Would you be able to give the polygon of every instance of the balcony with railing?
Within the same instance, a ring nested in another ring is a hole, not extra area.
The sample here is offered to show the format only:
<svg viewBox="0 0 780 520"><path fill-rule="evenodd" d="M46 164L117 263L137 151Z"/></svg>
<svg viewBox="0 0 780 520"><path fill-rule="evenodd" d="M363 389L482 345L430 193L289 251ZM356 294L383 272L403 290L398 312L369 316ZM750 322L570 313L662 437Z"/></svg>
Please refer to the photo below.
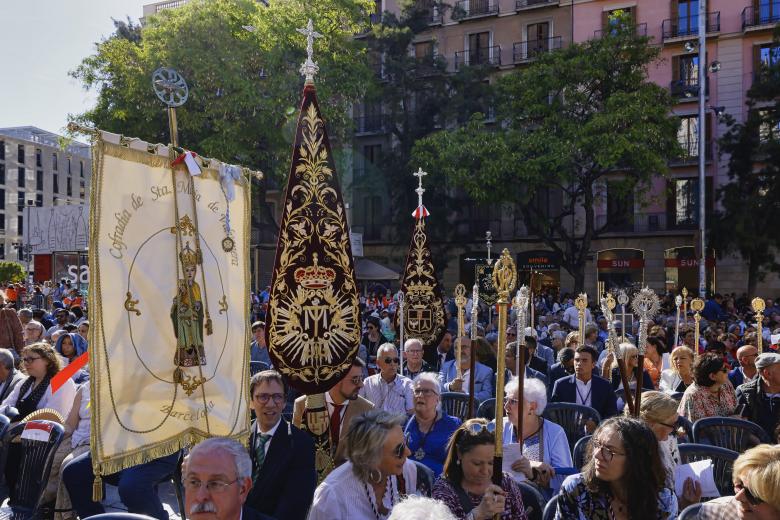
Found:
<svg viewBox="0 0 780 520"><path fill-rule="evenodd" d="M669 19L665 19L662 24L662 37L664 42L677 39L687 39L698 36L698 26L699 22L698 15L694 16L685 16ZM715 33L720 31L720 11L715 12L710 12L706 14L706 29L707 33Z"/></svg>
<svg viewBox="0 0 780 520"><path fill-rule="evenodd" d="M647 23L641 23L630 26L635 36L643 37L647 37ZM607 29L601 29L594 31L594 38L598 39L602 38L605 34L609 34L616 29L613 28Z"/></svg>
<svg viewBox="0 0 780 520"><path fill-rule="evenodd" d="M418 77L425 77L436 76L442 74L446 71L447 62L445 56L435 55L426 55L428 56L416 57L414 59L414 74Z"/></svg>
<svg viewBox="0 0 780 520"><path fill-rule="evenodd" d="M669 164L673 166L685 166L697 164L699 159L699 142L696 135L691 135L686 139L680 138L680 145L682 149L682 155L669 161ZM707 141L705 144L705 161L712 161L713 151L712 141Z"/></svg>
<svg viewBox="0 0 780 520"><path fill-rule="evenodd" d="M432 0L417 0L415 6L416 16L418 16L429 25L438 25L442 23L442 12L440 2Z"/></svg>
<svg viewBox="0 0 780 520"><path fill-rule="evenodd" d="M603 232L608 233L619 233L623 232L644 233L651 233L669 230L667 223L667 213L634 213L630 215L613 216L607 215L596 215L595 223L595 227L599 230L603 228Z"/></svg>
<svg viewBox="0 0 780 520"><path fill-rule="evenodd" d="M501 51L500 46L486 47L463 51L459 51L455 53L454 60L455 69L458 70L462 67L467 66L489 66L498 67L501 63Z"/></svg>
<svg viewBox="0 0 780 520"><path fill-rule="evenodd" d="M354 118L354 124L355 128L354 131L356 135L381 134L386 132L386 120L384 114L373 114L371 115L366 115Z"/></svg>
<svg viewBox="0 0 780 520"><path fill-rule="evenodd" d="M520 10L536 8L548 6L556 6L559 4L559 0L516 0L516 4L515 9L519 11Z"/></svg>
<svg viewBox="0 0 780 520"><path fill-rule="evenodd" d="M562 39L560 35L548 38L513 43L513 62L514 64L530 61L547 52L561 49L562 45Z"/></svg>
<svg viewBox="0 0 780 520"><path fill-rule="evenodd" d="M677 98L681 102L698 100L699 92L699 82L698 77L688 77L688 78L677 80L673 80L670 84L670 92L672 96ZM709 97L709 79L707 77L705 95Z"/></svg>
<svg viewBox="0 0 780 520"><path fill-rule="evenodd" d="M761 1L757 5L752 5L744 8L742 12L742 26L743 30L772 29L780 20L780 1Z"/></svg>
<svg viewBox="0 0 780 520"><path fill-rule="evenodd" d="M497 16L499 13L499 0L461 0L456 3L451 15L452 19L457 21L461 21L474 18L492 16Z"/></svg>

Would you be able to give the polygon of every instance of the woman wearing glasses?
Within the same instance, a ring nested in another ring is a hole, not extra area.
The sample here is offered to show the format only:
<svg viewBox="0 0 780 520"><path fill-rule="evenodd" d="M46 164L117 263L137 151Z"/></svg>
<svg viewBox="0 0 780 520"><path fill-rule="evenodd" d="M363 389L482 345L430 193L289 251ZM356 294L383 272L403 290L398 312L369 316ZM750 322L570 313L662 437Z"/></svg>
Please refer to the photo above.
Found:
<svg viewBox="0 0 780 520"><path fill-rule="evenodd" d="M665 474L660 460L657 441L651 429L638 419L623 417L613 417L603 422L594 433L588 448L588 460L581 473L567 477L556 500L556 520L668 520L676 518L678 510L676 498L671 490L664 487Z"/></svg>
<svg viewBox="0 0 780 520"><path fill-rule="evenodd" d="M405 442L402 427L406 419L403 415L392 414L381 410L371 410L354 419L346 435L347 457L348 461L332 471L316 489L308 520L352 519L357 520L386 520L393 507L404 495L415 494L417 487L417 468L408 458L410 452Z"/></svg>
<svg viewBox="0 0 780 520"><path fill-rule="evenodd" d="M698 520L718 520L723 519L746 520L775 520L780 518L780 478L780 446L763 444L747 450L734 461L733 471L735 491L735 496L722 497L703 504L698 516Z"/></svg>
<svg viewBox="0 0 780 520"><path fill-rule="evenodd" d="M713 353L707 353L698 357L693 366L694 384L687 388L680 402L678 410L679 414L684 416L693 423L702 418L717 416L729 416L733 414L737 404L735 391L728 378L728 367L724 362L722 357Z"/></svg>
<svg viewBox="0 0 780 520"><path fill-rule="evenodd" d="M518 443L517 427L518 421L518 412L524 415L522 438L524 459L516 462L511 469L523 473L525 477L537 485L548 498L557 492L563 479L555 476L554 467L563 467L568 468L573 466L570 450L565 432L561 426L543 418L542 414L547 404L547 395L545 385L537 379L530 378L524 380L524 394L522 411L519 406L519 380L513 377L505 387L506 394L503 440L504 444Z"/></svg>
<svg viewBox="0 0 780 520"><path fill-rule="evenodd" d="M424 371L415 378L413 387L414 405L414 413L407 422L404 431L412 458L430 468L437 477L441 474L447 453L446 446L448 440L461 424L460 419L446 414L441 410L439 375Z"/></svg>
<svg viewBox="0 0 780 520"><path fill-rule="evenodd" d="M500 488L492 483L495 438L494 434L495 426L484 419L471 419L462 424L449 441L447 458L445 462L442 476L434 483L433 498L443 501L458 519L475 520L491 520L498 513L503 520L526 520L527 518L519 487L508 474L504 474Z"/></svg>

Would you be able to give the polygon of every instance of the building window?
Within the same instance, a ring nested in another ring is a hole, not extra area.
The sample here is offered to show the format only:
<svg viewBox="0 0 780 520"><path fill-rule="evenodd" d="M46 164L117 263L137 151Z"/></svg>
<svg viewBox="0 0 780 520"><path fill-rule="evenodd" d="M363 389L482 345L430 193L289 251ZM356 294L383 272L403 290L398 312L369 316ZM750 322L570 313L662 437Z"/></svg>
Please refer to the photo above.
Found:
<svg viewBox="0 0 780 520"><path fill-rule="evenodd" d="M694 115L692 116L685 116L681 117L681 123L678 132L678 141L683 151L683 159L698 158L698 149L699 145L698 138L698 116Z"/></svg>
<svg viewBox="0 0 780 520"><path fill-rule="evenodd" d="M699 92L698 61L698 55L688 55L672 56L673 80L671 88L673 96L691 98L698 97Z"/></svg>
<svg viewBox="0 0 780 520"><path fill-rule="evenodd" d="M25 168L19 166L18 171L18 187L24 189L25 189L26 185L26 173Z"/></svg>
<svg viewBox="0 0 780 520"><path fill-rule="evenodd" d="M6 173L4 164L0 164L0 184L5 184L5 175Z"/></svg>
<svg viewBox="0 0 780 520"><path fill-rule="evenodd" d="M607 224L610 231L629 231L633 230L634 205L634 196L633 191L628 191L617 182L607 182Z"/></svg>
<svg viewBox="0 0 780 520"><path fill-rule="evenodd" d="M699 221L699 182L697 177L691 178L677 178L670 181L669 192L669 197L667 203L667 217L670 227L685 228L693 228L697 226ZM705 197L706 205L705 210L708 216L712 210L712 178L707 176L705 186Z"/></svg>
<svg viewBox="0 0 780 520"><path fill-rule="evenodd" d="M4 230L6 229L5 222L5 216L4 214L0 214L0 230ZM3 250L4 252L4 248L3 246Z"/></svg>
<svg viewBox="0 0 780 520"><path fill-rule="evenodd" d="M374 240L381 238L382 208L382 198L378 196L370 196L364 198L364 211L363 215L364 233L365 239Z"/></svg>
<svg viewBox="0 0 780 520"><path fill-rule="evenodd" d="M4 210L5 209L6 197L5 189L0 189L0 210Z"/></svg>
<svg viewBox="0 0 780 520"><path fill-rule="evenodd" d="M17 231L19 235L23 235L24 229L24 219L22 215L18 215L20 216L17 216Z"/></svg>
<svg viewBox="0 0 780 520"><path fill-rule="evenodd" d="M52 156L52 169L55 171L59 170L58 169L58 155L55 153L53 153Z"/></svg>
<svg viewBox="0 0 780 520"><path fill-rule="evenodd" d="M43 185L44 183L44 175L43 170L37 170L36 173L36 191L43 191L44 189Z"/></svg>
<svg viewBox="0 0 780 520"><path fill-rule="evenodd" d="M468 35L469 48L468 57L468 65L488 64L490 61L490 33L488 32L472 33Z"/></svg>
<svg viewBox="0 0 780 520"><path fill-rule="evenodd" d="M52 188L54 193L59 193L59 183L58 181L59 175L55 173L52 177L53 177L53 188Z"/></svg>
<svg viewBox="0 0 780 520"><path fill-rule="evenodd" d="M79 195L81 199L85 199L86 191L85 185L85 181L80 179L79 184Z"/></svg>
<svg viewBox="0 0 780 520"><path fill-rule="evenodd" d="M66 180L66 195L69 197L73 196L72 195L72 179L69 175Z"/></svg>
<svg viewBox="0 0 780 520"><path fill-rule="evenodd" d="M70 175L72 174L71 162L71 158L69 156L67 159L67 174Z"/></svg>
<svg viewBox="0 0 780 520"><path fill-rule="evenodd" d="M759 127L759 141L762 143L766 143L772 140L780 140L780 120L774 118L772 111L766 110L759 110L758 114L761 120Z"/></svg>
<svg viewBox="0 0 780 520"><path fill-rule="evenodd" d="M25 163L25 149L24 145L18 145L18 153L17 161L20 165Z"/></svg>
<svg viewBox="0 0 780 520"><path fill-rule="evenodd" d="M542 23L529 24L526 29L528 50L528 54L527 58L534 58L543 53L548 51L550 46L550 22L540 22Z"/></svg>
<svg viewBox="0 0 780 520"><path fill-rule="evenodd" d="M80 177L83 178L84 178L84 162L82 161L80 161Z"/></svg>
<svg viewBox="0 0 780 520"><path fill-rule="evenodd" d="M5 142L1 140L0 141L0 160L5 160Z"/></svg>
<svg viewBox="0 0 780 520"><path fill-rule="evenodd" d="M610 34L614 35L616 31L621 24L621 20L619 16L625 14L631 19L631 24L633 24L634 16L634 11L632 7L621 8L608 10L603 12L602 17L602 28L605 34Z"/></svg>
<svg viewBox="0 0 780 520"><path fill-rule="evenodd" d="M0 259L5 259L5 244L0 242ZM5 228L4 219L4 215L0 215L0 229L4 230Z"/></svg>
<svg viewBox="0 0 780 520"><path fill-rule="evenodd" d="M36 166L40 168L42 167L42 153L41 149L36 149Z"/></svg>
<svg viewBox="0 0 780 520"><path fill-rule="evenodd" d="M36 195L36 199L35 203L36 207L42 207L43 205L43 194L39 194L41 193L37 194Z"/></svg>
<svg viewBox="0 0 780 520"><path fill-rule="evenodd" d="M676 17L677 17L678 29L676 36L683 36L695 34L698 34L698 18L699 4L698 0L679 0L678 3Z"/></svg>
<svg viewBox="0 0 780 520"><path fill-rule="evenodd" d="M17 192L17 208L19 212L23 211L25 204L25 196L24 192Z"/></svg>

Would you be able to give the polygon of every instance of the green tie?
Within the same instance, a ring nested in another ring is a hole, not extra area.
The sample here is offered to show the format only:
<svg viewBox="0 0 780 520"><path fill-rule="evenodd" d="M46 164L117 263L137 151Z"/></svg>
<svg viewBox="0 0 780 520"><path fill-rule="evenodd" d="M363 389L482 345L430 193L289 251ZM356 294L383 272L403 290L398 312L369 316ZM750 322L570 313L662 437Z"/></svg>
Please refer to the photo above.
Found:
<svg viewBox="0 0 780 520"><path fill-rule="evenodd" d="M253 483L255 483L258 477L264 461L266 453L265 448L266 445L270 440L272 436L269 434L260 434L256 449L256 463L253 472Z"/></svg>

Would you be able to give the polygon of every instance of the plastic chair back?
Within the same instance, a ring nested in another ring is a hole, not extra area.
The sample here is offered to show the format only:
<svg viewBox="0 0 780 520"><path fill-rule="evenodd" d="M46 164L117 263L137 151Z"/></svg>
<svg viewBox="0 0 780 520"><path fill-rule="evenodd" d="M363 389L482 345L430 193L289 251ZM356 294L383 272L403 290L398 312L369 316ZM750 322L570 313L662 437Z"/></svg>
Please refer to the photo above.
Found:
<svg viewBox="0 0 780 520"><path fill-rule="evenodd" d="M544 509L543 520L554 520L557 510L557 496L553 496L551 500L549 500Z"/></svg>
<svg viewBox="0 0 780 520"><path fill-rule="evenodd" d="M698 420L693 425L693 438L695 443L713 445L741 453L750 448L762 443L767 443L771 442L764 429L752 422L740 419L727 417L709 417Z"/></svg>
<svg viewBox="0 0 780 520"><path fill-rule="evenodd" d="M106 513L95 515L89 518L97 520L155 520L154 518L146 515L124 512L112 512L110 513Z"/></svg>
<svg viewBox="0 0 780 520"><path fill-rule="evenodd" d="M699 516L699 513L702 507L701 503L693 504L685 508L678 516L678 520L697 520Z"/></svg>
<svg viewBox="0 0 780 520"><path fill-rule="evenodd" d="M480 404L477 410L476 417L485 419L491 421L495 419L495 398L487 399Z"/></svg>
<svg viewBox="0 0 780 520"><path fill-rule="evenodd" d="M729 496L734 495L734 488L732 479L733 465L739 454L731 450L714 446L690 443L678 445L681 459L681 463L685 464L694 461L711 459L714 467L713 474L716 484L721 496Z"/></svg>
<svg viewBox="0 0 780 520"><path fill-rule="evenodd" d="M586 425L588 421L593 421L597 426L601 420L600 414L594 409L590 407L571 403L549 403L543 413L543 417L561 426L565 431L569 444L570 450L572 451L577 441L590 433L586 431Z"/></svg>
<svg viewBox="0 0 780 520"><path fill-rule="evenodd" d="M543 514L546 500L539 490L533 485L526 482L519 482L518 485L520 489L523 503L528 520L543 520Z"/></svg>
<svg viewBox="0 0 780 520"><path fill-rule="evenodd" d="M677 440L678 444L685 443L691 443L695 442L693 435L693 425L686 417L682 416L678 416L676 423L676 428L675 433Z"/></svg>
<svg viewBox="0 0 780 520"><path fill-rule="evenodd" d="M670 396L671 397L677 401L680 402L684 394L684 392L673 392L675 393L671 393Z"/></svg>
<svg viewBox="0 0 780 520"><path fill-rule="evenodd" d="M446 414L456 417L463 421L467 420L469 415L468 411L469 395L457 392L443 392L441 395L442 408Z"/></svg>
<svg viewBox="0 0 780 520"><path fill-rule="evenodd" d="M575 467L580 471L584 465L587 451L588 444L593 435L586 435L577 441L572 452L572 459Z"/></svg>
<svg viewBox="0 0 780 520"><path fill-rule="evenodd" d="M435 480L434 471L420 461L412 461L417 468L417 490L422 496L431 497L433 485Z"/></svg>

